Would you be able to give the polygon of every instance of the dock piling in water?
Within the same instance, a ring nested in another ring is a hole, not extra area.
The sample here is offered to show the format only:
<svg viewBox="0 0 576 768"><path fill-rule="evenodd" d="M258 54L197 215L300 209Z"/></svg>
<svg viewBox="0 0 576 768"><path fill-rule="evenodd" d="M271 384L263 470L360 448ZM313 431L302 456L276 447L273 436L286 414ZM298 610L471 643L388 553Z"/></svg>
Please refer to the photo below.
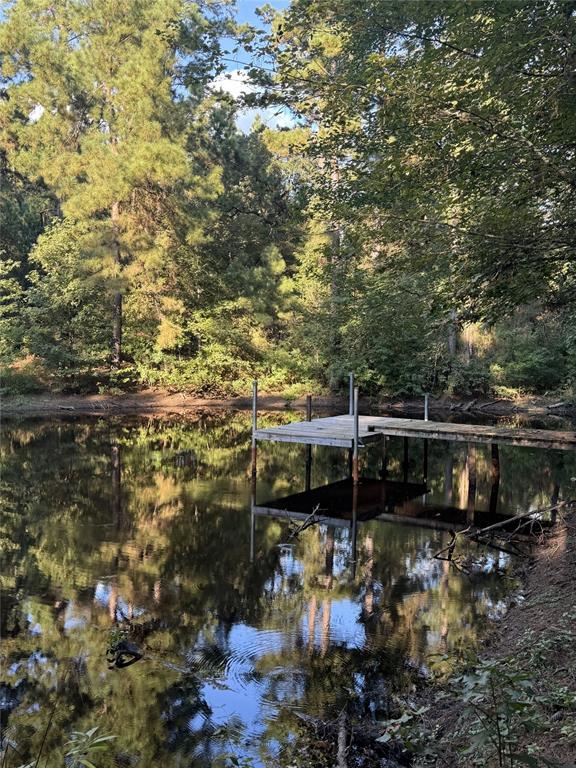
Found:
<svg viewBox="0 0 576 768"><path fill-rule="evenodd" d="M402 464L403 474L403 481L405 484L408 482L409 464L408 438L408 437L404 435L403 444L403 460Z"/></svg>
<svg viewBox="0 0 576 768"><path fill-rule="evenodd" d="M305 485L306 491L310 491L311 486L312 452L312 445L307 443L306 450L306 458ZM306 422L312 422L312 397L309 393L306 398Z"/></svg>
<svg viewBox="0 0 576 768"><path fill-rule="evenodd" d="M353 483L357 484L359 480L359 399L359 392L358 387L354 387L353 396L353 454L352 471Z"/></svg>
<svg viewBox="0 0 576 768"><path fill-rule="evenodd" d="M254 379L252 387L252 441L251 462L252 476L256 477L257 459L257 439L256 435L257 429L257 409L258 387L258 381Z"/></svg>
<svg viewBox="0 0 576 768"><path fill-rule="evenodd" d="M467 512L467 521L471 524L475 523L474 522L477 483L476 470L476 445L473 443L469 443L467 452L466 467L468 479Z"/></svg>
<svg viewBox="0 0 576 768"><path fill-rule="evenodd" d="M354 415L354 398L355 380L355 376L353 372L349 372L349 415Z"/></svg>

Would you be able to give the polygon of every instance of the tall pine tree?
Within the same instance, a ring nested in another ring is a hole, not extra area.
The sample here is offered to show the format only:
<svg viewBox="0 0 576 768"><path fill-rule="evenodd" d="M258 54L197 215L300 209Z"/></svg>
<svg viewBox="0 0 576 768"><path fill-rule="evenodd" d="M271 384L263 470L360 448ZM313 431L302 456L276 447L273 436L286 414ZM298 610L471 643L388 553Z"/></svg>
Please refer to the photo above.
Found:
<svg viewBox="0 0 576 768"><path fill-rule="evenodd" d="M206 85L214 73L219 53L218 38L227 23L224 7L211 3L208 10L185 0L77 0L54 3L49 0L16 0L8 9L0 30L3 94L0 104L0 137L11 168L32 180L42 180L58 199L63 216L83 226L71 231L84 233L73 245L92 272L106 279L102 301L113 305L112 362L117 368L122 363L123 306L125 294L137 292L150 297L160 326L173 307L167 295L175 278L169 268L171 253L194 236L201 220L203 204L219 189L219 170L212 165L200 142Z"/></svg>

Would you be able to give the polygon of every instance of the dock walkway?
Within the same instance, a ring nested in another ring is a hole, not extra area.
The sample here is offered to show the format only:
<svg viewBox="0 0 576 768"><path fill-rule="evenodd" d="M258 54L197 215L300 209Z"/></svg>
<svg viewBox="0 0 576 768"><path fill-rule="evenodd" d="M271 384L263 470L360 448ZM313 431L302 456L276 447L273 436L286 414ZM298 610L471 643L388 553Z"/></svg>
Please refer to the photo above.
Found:
<svg viewBox="0 0 576 768"><path fill-rule="evenodd" d="M395 436L471 443L500 444L559 450L576 450L576 431L534 429L428 421L413 419L358 415L358 447L363 447L386 436ZM254 438L259 441L287 442L311 445L323 445L354 449L354 415L340 415L291 423L275 427L267 427L254 430Z"/></svg>

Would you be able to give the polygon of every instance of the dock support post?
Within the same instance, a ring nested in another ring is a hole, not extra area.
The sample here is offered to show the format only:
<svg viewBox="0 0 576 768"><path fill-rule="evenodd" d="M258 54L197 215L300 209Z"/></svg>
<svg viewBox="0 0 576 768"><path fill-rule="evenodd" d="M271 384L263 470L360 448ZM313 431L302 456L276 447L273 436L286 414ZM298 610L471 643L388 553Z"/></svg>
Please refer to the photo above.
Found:
<svg viewBox="0 0 576 768"><path fill-rule="evenodd" d="M354 415L354 397L355 381L355 377L354 373L350 372L349 375L349 415Z"/></svg>
<svg viewBox="0 0 576 768"><path fill-rule="evenodd" d="M424 398L424 420L427 421L429 420L429 393L425 393Z"/></svg>
<svg viewBox="0 0 576 768"><path fill-rule="evenodd" d="M305 482L305 490L309 491L311 487L312 452L312 445L308 444L306 448ZM308 422L312 421L312 397L309 393L306 398L306 419Z"/></svg>
<svg viewBox="0 0 576 768"><path fill-rule="evenodd" d="M257 423L257 409L258 387L258 381L254 379L252 389L252 443L251 460L252 464L251 469L252 473L252 477L256 477L257 461L257 443L256 439Z"/></svg>
<svg viewBox="0 0 576 768"><path fill-rule="evenodd" d="M382 440L382 451L381 462L380 477L382 480L386 480L387 474L387 465L388 461L387 456L387 439L386 435L383 435Z"/></svg>
<svg viewBox="0 0 576 768"><path fill-rule="evenodd" d="M353 398L353 452L352 471L353 483L356 485L359 481L359 399L359 394L358 387L354 387Z"/></svg>
<svg viewBox="0 0 576 768"><path fill-rule="evenodd" d="M467 461L468 488L467 507L467 522L472 524L474 521L476 490L476 445L472 443L468 444Z"/></svg>
<svg viewBox="0 0 576 768"><path fill-rule="evenodd" d="M353 417L355 412L354 407L355 377L354 373L350 371L349 376L349 415ZM353 466L354 468L354 450L349 448L348 453L348 472L349 476L353 475L354 471Z"/></svg>
<svg viewBox="0 0 576 768"><path fill-rule="evenodd" d="M352 516L350 532L351 552L351 576L353 580L356 574L357 560L357 529L358 523L357 519L358 501L358 485L354 484L352 490Z"/></svg>
<svg viewBox="0 0 576 768"><path fill-rule="evenodd" d="M403 441L403 481L405 485L408 481L408 438L404 436Z"/></svg>
<svg viewBox="0 0 576 768"><path fill-rule="evenodd" d="M423 484L427 486L428 476L428 441L426 438L423 443Z"/></svg>
<svg viewBox="0 0 576 768"><path fill-rule="evenodd" d="M500 474L500 465L499 448L498 444L492 443L491 446L491 489L489 505L489 510L490 514L495 514L497 510L499 492Z"/></svg>
<svg viewBox="0 0 576 768"><path fill-rule="evenodd" d="M453 484L454 462L453 454L450 449L445 458L444 471L444 502L446 506L452 506L453 498Z"/></svg>
<svg viewBox="0 0 576 768"><path fill-rule="evenodd" d="M499 448L498 444L492 442L491 447L491 477L494 481L500 479L500 465Z"/></svg>
<svg viewBox="0 0 576 768"><path fill-rule="evenodd" d="M250 562L253 563L255 558L255 547L256 525L256 518L254 510L256 503L256 475L254 474L251 481L251 506L250 529Z"/></svg>

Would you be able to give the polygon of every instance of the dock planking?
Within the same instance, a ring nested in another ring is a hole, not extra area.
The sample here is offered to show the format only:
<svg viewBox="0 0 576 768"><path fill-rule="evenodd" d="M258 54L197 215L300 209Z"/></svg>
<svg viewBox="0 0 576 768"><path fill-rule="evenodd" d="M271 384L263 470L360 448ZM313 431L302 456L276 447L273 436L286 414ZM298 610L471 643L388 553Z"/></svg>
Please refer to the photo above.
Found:
<svg viewBox="0 0 576 768"><path fill-rule="evenodd" d="M256 440L265 440L277 442L292 442L304 444L333 446L337 447L352 448L354 439L353 432L353 416L347 417L336 416L315 419L302 422L295 422L274 427L262 428L255 431ZM359 442L361 446L381 439L381 435L361 426L359 430ZM349 419L349 423L342 421L343 418Z"/></svg>
<svg viewBox="0 0 576 768"><path fill-rule="evenodd" d="M497 444L560 450L576 450L576 431L567 431L484 425L462 424L411 419L359 415L359 446L363 447L386 436L392 436L472 443ZM354 415L339 415L255 430L256 440L332 446L352 449L354 445Z"/></svg>

